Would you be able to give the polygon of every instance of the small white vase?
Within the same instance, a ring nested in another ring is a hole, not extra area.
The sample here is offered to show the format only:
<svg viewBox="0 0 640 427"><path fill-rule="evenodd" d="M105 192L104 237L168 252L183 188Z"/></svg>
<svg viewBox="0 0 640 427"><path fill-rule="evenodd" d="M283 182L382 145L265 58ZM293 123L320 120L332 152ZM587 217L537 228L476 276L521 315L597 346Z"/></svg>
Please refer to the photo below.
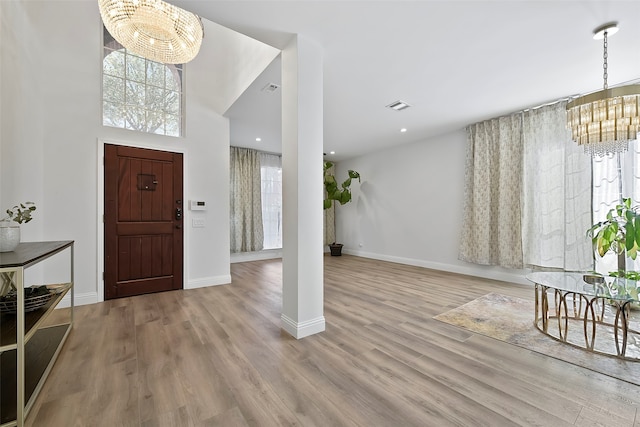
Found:
<svg viewBox="0 0 640 427"><path fill-rule="evenodd" d="M0 222L0 252L11 252L19 245L20 241L20 229L19 225L8 225L12 223Z"/></svg>

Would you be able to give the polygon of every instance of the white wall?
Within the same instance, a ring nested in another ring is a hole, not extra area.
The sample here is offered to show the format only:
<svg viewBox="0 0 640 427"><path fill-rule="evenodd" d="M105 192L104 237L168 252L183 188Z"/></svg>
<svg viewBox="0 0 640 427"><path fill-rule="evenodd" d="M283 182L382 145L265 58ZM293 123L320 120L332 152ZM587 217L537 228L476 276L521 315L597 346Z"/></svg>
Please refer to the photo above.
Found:
<svg viewBox="0 0 640 427"><path fill-rule="evenodd" d="M337 240L345 244L344 253L449 271L521 283L528 283L524 277L525 271L477 265L458 260L459 225L462 220L465 169L466 135L463 130L421 142L404 145L337 163L337 180L346 179L348 169L356 170L363 176L362 184L352 184L353 202L337 208Z"/></svg>
<svg viewBox="0 0 640 427"><path fill-rule="evenodd" d="M229 123L213 110L213 101L206 95L214 90L212 70L203 68L201 55L186 67L187 117L186 138L174 138L141 134L101 126L101 24L96 1L16 1L0 1L0 208L30 199L39 205L33 222L22 226L23 241L70 239L76 240L76 269L77 303L90 303L99 299L102 283L98 278L101 271L99 160L100 141L124 143L185 152L185 200L207 200L208 208L204 214L207 227L196 229L188 227L194 214L186 210L185 223L186 288L229 282L228 177ZM522 272L468 264L457 259L458 225L462 218L462 206L466 137L462 131L430 140L383 151L342 162L338 165L339 178L350 168L358 170L364 178L363 185L353 184L354 202L338 208L338 238L344 242L346 253L507 280L522 281ZM60 27L55 22L69 23Z"/></svg>
<svg viewBox="0 0 640 427"><path fill-rule="evenodd" d="M33 189L32 182L39 182L43 180L43 165L44 127L42 123L34 118L42 116L42 105L39 101L41 90L41 80L37 78L39 59L39 41L29 34L29 17L18 2L1 2L0 7L0 119L0 200L4 203L0 204L0 213L20 202L42 200L42 188ZM28 238L42 231L42 223L34 221L22 227L22 236Z"/></svg>
<svg viewBox="0 0 640 427"><path fill-rule="evenodd" d="M185 177L184 199L206 200L208 207L204 214L206 228L190 228L192 212L185 211L185 288L230 282L229 254L228 195L229 124L227 119L214 112L209 96L215 74L203 67L206 57L199 57L186 66L186 137L178 138L150 135L101 126L101 22L96 1L2 1L0 5L2 29L0 44L2 95L0 155L0 207L24 200L33 200L38 206L33 222L23 226L23 240L75 240L75 269L76 303L90 303L99 300L102 294L101 267L101 174L100 156L103 141L183 152Z"/></svg>

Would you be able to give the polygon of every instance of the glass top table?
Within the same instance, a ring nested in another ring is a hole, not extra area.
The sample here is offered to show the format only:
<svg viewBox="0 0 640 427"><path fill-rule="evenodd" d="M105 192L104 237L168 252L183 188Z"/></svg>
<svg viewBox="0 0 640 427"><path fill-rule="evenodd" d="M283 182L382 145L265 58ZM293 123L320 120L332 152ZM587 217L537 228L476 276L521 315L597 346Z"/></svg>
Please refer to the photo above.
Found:
<svg viewBox="0 0 640 427"><path fill-rule="evenodd" d="M540 331L554 339L592 352L640 362L640 305L639 296L640 282L632 280L579 272L534 272L525 277L535 285L535 317L534 324Z"/></svg>
<svg viewBox="0 0 640 427"><path fill-rule="evenodd" d="M634 280L576 272L535 272L527 275L526 278L532 282L546 287L587 296L594 297L605 298L622 302L627 302L636 303L640 302L639 298L640 282Z"/></svg>

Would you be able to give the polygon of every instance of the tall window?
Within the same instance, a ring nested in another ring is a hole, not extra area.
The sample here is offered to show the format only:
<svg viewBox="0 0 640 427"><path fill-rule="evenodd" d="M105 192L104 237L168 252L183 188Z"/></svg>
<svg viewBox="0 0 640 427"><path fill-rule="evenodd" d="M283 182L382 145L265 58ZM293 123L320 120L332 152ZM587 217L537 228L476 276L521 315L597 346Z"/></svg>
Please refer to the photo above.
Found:
<svg viewBox="0 0 640 427"><path fill-rule="evenodd" d="M182 136L182 99L183 65L163 64L146 59L131 53L125 49L104 28L103 79L103 125L116 127L150 133L172 136Z"/></svg>
<svg viewBox="0 0 640 427"><path fill-rule="evenodd" d="M637 140L629 142L628 152L618 154L610 154L605 157L593 157L593 223L605 220L607 212L618 204L621 198L631 197L634 205L640 204L640 145ZM606 273L618 270L618 260L616 255L610 252L603 257L596 256L597 270L601 273ZM626 261L626 270L640 270L640 256L635 261L629 258Z"/></svg>
<svg viewBox="0 0 640 427"><path fill-rule="evenodd" d="M264 249L273 249L282 248L282 178L281 157L276 155L261 153L260 157L261 171L262 212L264 235Z"/></svg>
<svg viewBox="0 0 640 427"><path fill-rule="evenodd" d="M230 222L231 252L249 252L267 249L277 249L282 248L282 180L281 157L277 155L269 154L250 149L231 146L230 154Z"/></svg>

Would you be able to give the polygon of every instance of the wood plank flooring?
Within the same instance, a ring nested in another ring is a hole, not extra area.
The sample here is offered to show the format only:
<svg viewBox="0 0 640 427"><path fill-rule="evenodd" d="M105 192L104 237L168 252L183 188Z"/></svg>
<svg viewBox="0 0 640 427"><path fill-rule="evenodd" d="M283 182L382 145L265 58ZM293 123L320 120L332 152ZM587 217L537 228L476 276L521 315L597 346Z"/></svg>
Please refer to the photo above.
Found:
<svg viewBox="0 0 640 427"><path fill-rule="evenodd" d="M28 419L28 426L370 426L619 426L640 427L640 387L511 345L447 325L431 317L492 291L533 300L533 287L505 283L350 256L326 257L325 262L325 332L297 341L281 331L281 260L258 261L231 265L233 284L192 290L174 291L122 299L77 308L75 327Z"/></svg>

